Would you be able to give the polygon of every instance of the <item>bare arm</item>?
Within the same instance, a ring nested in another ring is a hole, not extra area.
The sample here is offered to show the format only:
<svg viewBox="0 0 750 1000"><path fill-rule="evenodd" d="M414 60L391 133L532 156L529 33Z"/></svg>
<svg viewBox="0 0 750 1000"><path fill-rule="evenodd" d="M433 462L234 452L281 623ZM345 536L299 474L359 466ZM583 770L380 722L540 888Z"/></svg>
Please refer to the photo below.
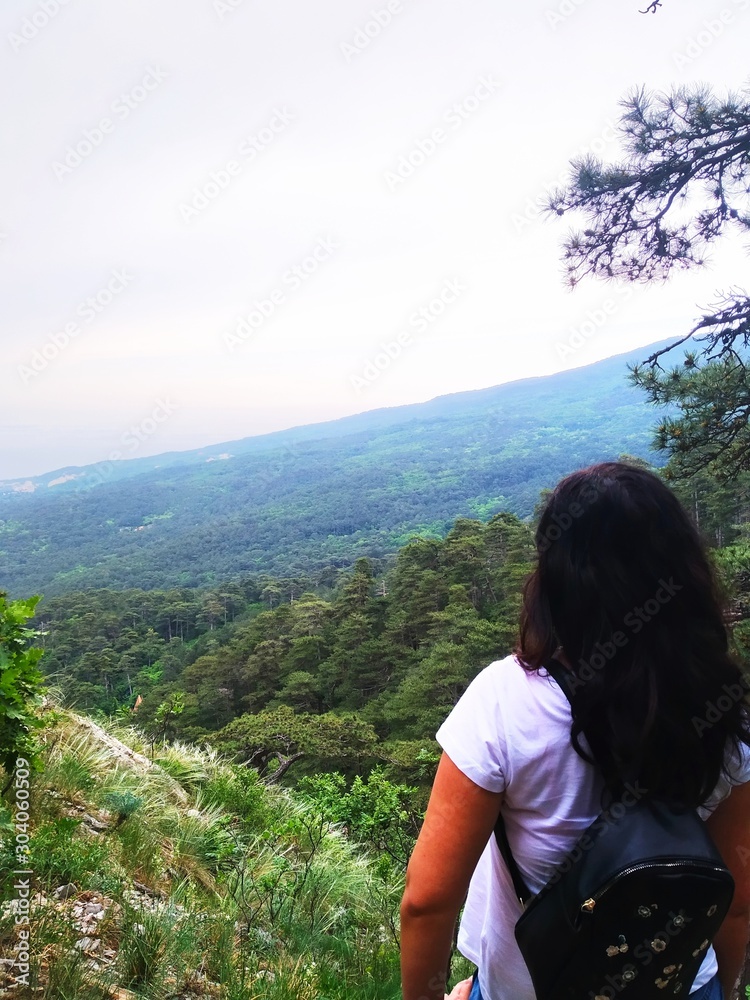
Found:
<svg viewBox="0 0 750 1000"><path fill-rule="evenodd" d="M724 861L729 868L735 880L735 893L729 912L713 942L718 962L720 979L725 998L730 998L743 966L750 928L750 782L733 788L728 798L723 801L706 821L706 825Z"/></svg>
<svg viewBox="0 0 750 1000"><path fill-rule="evenodd" d="M478 786L461 772L444 752L437 771L423 825L407 869L406 887L401 906L401 959L403 1000L443 1000L446 986L445 979L455 922L475 867L492 833L500 808L503 793L492 793Z"/></svg>

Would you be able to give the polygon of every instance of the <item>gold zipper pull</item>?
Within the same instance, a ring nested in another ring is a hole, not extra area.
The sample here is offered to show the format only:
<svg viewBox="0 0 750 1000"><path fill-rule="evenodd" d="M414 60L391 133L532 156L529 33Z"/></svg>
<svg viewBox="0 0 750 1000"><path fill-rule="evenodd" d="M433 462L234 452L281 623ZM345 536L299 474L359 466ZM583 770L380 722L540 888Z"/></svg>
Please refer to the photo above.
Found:
<svg viewBox="0 0 750 1000"><path fill-rule="evenodd" d="M592 913L596 904L596 900L592 898L588 898L581 906L581 912Z"/></svg>

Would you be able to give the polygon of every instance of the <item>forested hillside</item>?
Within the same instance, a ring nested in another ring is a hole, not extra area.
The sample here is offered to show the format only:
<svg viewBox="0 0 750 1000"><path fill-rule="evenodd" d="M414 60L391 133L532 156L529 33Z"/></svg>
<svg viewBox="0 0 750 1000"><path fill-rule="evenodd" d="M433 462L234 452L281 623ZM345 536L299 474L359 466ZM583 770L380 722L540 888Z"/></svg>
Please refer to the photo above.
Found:
<svg viewBox="0 0 750 1000"><path fill-rule="evenodd" d="M14 492L10 483L0 501L0 583L13 597L38 592L51 595L89 587L138 588L205 587L256 573L325 577L329 568L350 565L360 556L378 559L396 551L414 534L443 536L457 516L487 519L501 510L529 517L543 487L549 487L572 469L627 453L658 462L651 448L654 412L627 380L626 363L642 359L649 347L583 368L437 399L423 404L380 411L174 456L139 460L89 468L77 479L79 470L61 470L30 483L30 492Z"/></svg>
<svg viewBox="0 0 750 1000"><path fill-rule="evenodd" d="M480 667L511 650L515 640L522 579L530 570L533 547L530 527L511 514L501 513L485 523L459 518L443 541L416 539L401 549L393 569L376 581L370 561L361 558L328 597L314 593L308 580L250 581L209 591L87 591L43 601L37 617L45 649L42 665L70 705L111 714L138 706L132 716L155 733L194 739L222 730L222 740L245 746L285 726L296 731L290 741L299 746L328 744L338 764L371 763L381 754L381 742L430 739L444 715ZM276 743L265 756L266 764L282 746ZM242 715L243 725L223 730Z"/></svg>
<svg viewBox="0 0 750 1000"><path fill-rule="evenodd" d="M262 996L271 1000L348 1000L349 996L386 1000L399 996L399 906L405 873L439 755L433 734L479 669L514 648L522 584L533 563L533 523L502 512L485 521L458 518L444 539L414 539L401 548L392 566L361 559L322 588L305 577L257 577L204 590L90 590L47 598L39 605L35 622L48 689L41 771L31 782L29 862L34 874L35 950L30 962L29 984L43 1000L74 996L85 1000ZM725 588L725 602L735 648L744 664L750 660L750 552L746 475L726 490L699 478L675 487L703 530ZM17 935L10 871L10 812L0 807L0 947L13 948ZM0 964L0 990L17 988L18 979ZM452 981L472 971L467 961L454 956Z"/></svg>
<svg viewBox="0 0 750 1000"><path fill-rule="evenodd" d="M488 522L459 518L444 540L417 539L403 547L392 569L377 576L365 558L342 574L328 594L314 593L305 579L251 580L206 591L88 591L46 599L36 617L49 691L42 774L32 780L29 862L35 873L35 949L28 982L41 998L72 996L103 1000L117 990L120 997L265 997L278 1000L343 1000L350 996L387 1000L399 994L398 908L405 873L437 759L434 730L479 668L510 649L516 634L521 583L531 564L531 528L512 514L500 513ZM0 804L0 901L0 948L15 940L13 887L2 875L10 856L9 817ZM0 966L0 991L18 982ZM455 957L454 974L467 975L469 962ZM88 709L105 729L69 709ZM68 949L70 961L50 961Z"/></svg>
<svg viewBox="0 0 750 1000"><path fill-rule="evenodd" d="M378 759L400 759L410 768L418 751L429 745L440 722L481 666L510 652L516 641L522 582L532 567L534 519L526 523L511 513L499 513L486 522L459 517L443 540L413 538L389 565L360 558L353 569L336 573L323 587L310 577L252 578L206 590L92 590L49 598L40 603L37 618L45 651L42 667L70 704L84 710L136 719L158 740L165 736L199 740L207 737L254 760L261 770L299 753L295 770L371 767ZM742 617L749 573L747 475L728 490L696 480L674 487L699 523L735 596L737 616Z"/></svg>

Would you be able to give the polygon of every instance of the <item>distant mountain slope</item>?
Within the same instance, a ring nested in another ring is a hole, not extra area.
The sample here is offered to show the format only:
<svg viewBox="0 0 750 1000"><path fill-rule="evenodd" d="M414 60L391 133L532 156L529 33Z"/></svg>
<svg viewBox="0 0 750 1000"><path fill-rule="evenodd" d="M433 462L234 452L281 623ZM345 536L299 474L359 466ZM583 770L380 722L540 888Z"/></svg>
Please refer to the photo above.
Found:
<svg viewBox="0 0 750 1000"><path fill-rule="evenodd" d="M81 468L62 469L28 481L25 490L15 481L0 486L0 586L16 596L40 591L49 594L85 587L157 587L210 585L222 579L257 572L288 574L347 563L364 554L380 557L401 545L411 533L442 533L458 515L487 518L501 509L529 516L543 489L574 468L628 453L662 463L649 447L659 414L627 380L626 363L640 360L667 341L575 370L437 398L427 403L377 410L337 420L185 452Z"/></svg>

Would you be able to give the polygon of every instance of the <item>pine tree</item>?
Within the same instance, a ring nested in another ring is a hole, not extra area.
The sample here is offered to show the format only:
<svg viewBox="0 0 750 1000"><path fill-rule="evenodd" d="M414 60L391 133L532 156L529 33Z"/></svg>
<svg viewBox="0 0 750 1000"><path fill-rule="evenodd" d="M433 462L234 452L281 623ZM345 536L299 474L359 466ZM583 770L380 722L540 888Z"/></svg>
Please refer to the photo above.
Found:
<svg viewBox="0 0 750 1000"><path fill-rule="evenodd" d="M721 98L703 85L655 95L641 89L625 100L619 126L627 159L610 165L589 156L573 161L570 185L552 193L548 208L559 215L582 212L586 220L584 228L573 231L564 242L564 259L569 283L574 286L586 276L642 282L666 279L673 271L705 266L709 249L720 236L733 233L745 236L750 228L748 189L750 185L750 89ZM630 381L643 389L651 403L675 407L679 415L660 421L653 444L673 456L670 474L683 479L706 466L721 480L730 481L750 466L750 383L746 367L750 320L750 297L738 288L720 294L717 303L681 339L631 367ZM662 357L693 338L703 346L685 352L681 364L663 368Z"/></svg>

